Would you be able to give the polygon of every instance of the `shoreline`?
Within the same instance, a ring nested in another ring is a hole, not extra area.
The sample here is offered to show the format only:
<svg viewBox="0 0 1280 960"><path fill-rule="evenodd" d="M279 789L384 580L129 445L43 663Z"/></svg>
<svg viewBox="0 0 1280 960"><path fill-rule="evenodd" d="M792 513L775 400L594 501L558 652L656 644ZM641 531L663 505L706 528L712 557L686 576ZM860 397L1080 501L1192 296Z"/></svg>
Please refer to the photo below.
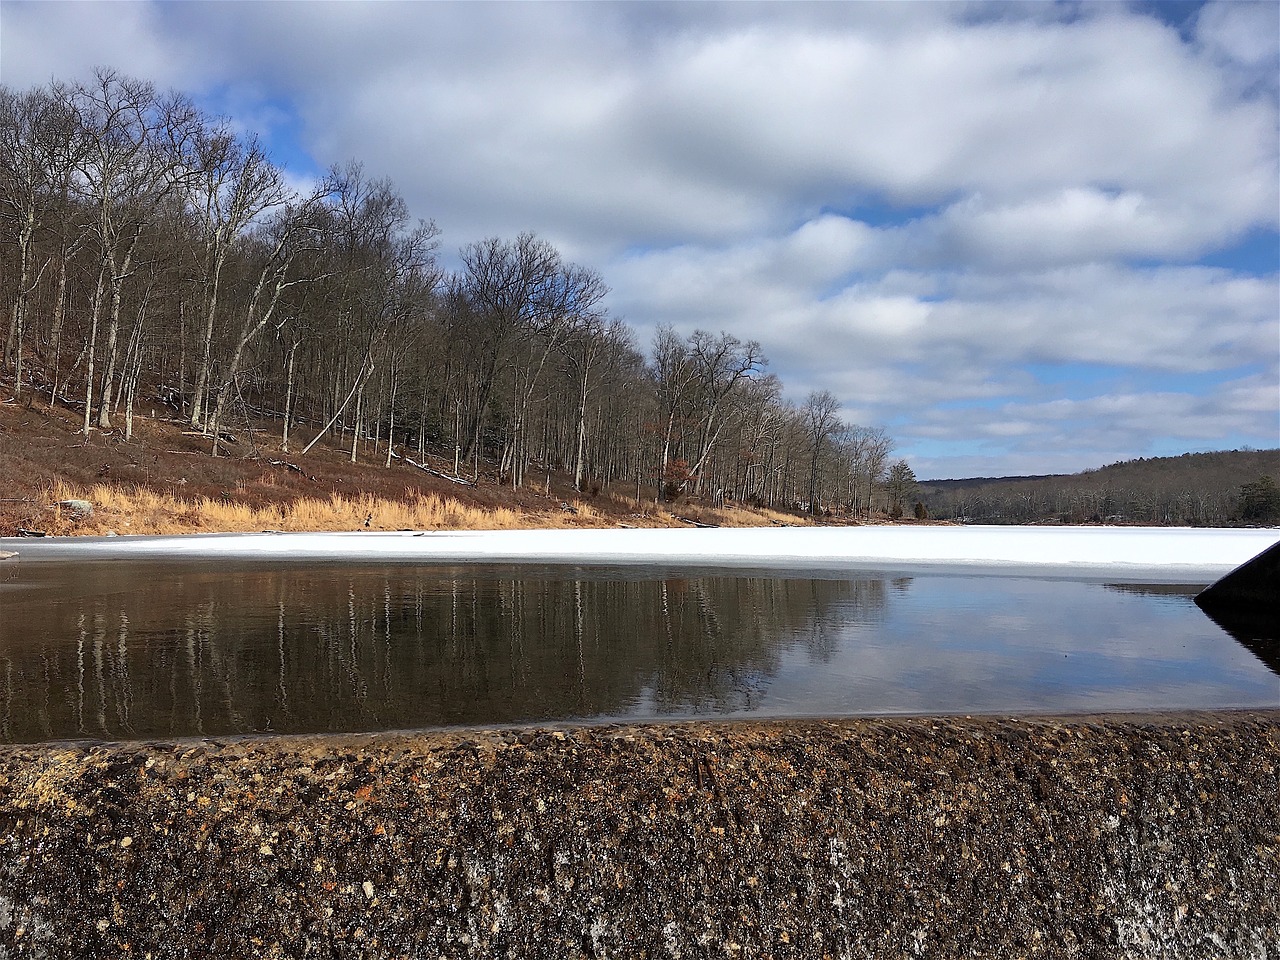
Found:
<svg viewBox="0 0 1280 960"><path fill-rule="evenodd" d="M178 956L295 956L323 948L336 956L555 957L845 956L1256 957L1280 939L1280 709L1197 713L1011 717L911 717L484 729L431 732L0 747L0 945L15 954Z"/></svg>
<svg viewBox="0 0 1280 960"><path fill-rule="evenodd" d="M1280 540L1280 530L1266 529L1092 527L866 526L781 528L472 530L322 533L190 534L172 536L34 539L0 538L0 552L16 553L6 563L121 559L221 560L277 562L428 563L469 562L637 566L671 565L799 570L910 569L924 571L966 571L1097 576L1154 576L1169 582L1207 582L1233 570Z"/></svg>
<svg viewBox="0 0 1280 960"><path fill-rule="evenodd" d="M722 716L639 719L620 718L531 721L381 730L296 733L246 732L112 739L85 737L40 741L0 742L0 763L8 753L42 749L69 752L182 750L198 748L305 753L318 748L345 751L372 747L385 751L396 746L428 741L461 742L484 738L496 741L527 733L594 733L619 736L721 735L727 731L765 735L796 734L816 728L886 724L957 723L972 725L1067 725L1082 724L1172 728L1209 721L1229 724L1238 718L1271 717L1280 724L1280 706L1084 711L1025 711L869 714L738 717Z"/></svg>

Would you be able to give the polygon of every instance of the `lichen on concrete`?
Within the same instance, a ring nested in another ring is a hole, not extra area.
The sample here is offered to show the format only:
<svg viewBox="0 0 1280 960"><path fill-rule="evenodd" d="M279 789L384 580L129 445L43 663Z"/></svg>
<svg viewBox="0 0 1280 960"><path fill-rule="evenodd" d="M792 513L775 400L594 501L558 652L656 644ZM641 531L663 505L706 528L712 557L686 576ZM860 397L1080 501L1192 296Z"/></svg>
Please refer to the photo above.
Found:
<svg viewBox="0 0 1280 960"><path fill-rule="evenodd" d="M168 743L35 745L0 748L0 957L501 957L524 958L1275 957L1280 935L1280 712L1065 718L934 718L594 727Z"/></svg>

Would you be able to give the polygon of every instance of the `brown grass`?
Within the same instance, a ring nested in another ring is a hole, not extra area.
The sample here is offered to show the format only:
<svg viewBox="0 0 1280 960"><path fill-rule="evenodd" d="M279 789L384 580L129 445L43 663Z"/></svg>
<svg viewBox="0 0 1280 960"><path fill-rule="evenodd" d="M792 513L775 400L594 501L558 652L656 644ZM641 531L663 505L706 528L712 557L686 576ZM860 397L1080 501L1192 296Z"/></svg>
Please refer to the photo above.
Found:
<svg viewBox="0 0 1280 960"><path fill-rule="evenodd" d="M809 519L766 509L734 505L717 507L683 504L670 511L655 508L652 503L627 502L632 511L620 517L583 500L566 501L576 512L565 511L557 504L540 511L470 505L457 499L410 491L403 498L393 500L366 494L304 497L257 506L227 498L185 497L136 486L100 483L87 488L54 480L33 505L39 508L35 525L53 535L147 534L168 535L195 532L253 532L272 529L289 532L365 530L431 530L454 529L487 530L624 526L679 527L688 521L717 526L757 526L810 525ZM92 516L81 520L59 503L70 500L86 500L94 506Z"/></svg>
<svg viewBox="0 0 1280 960"><path fill-rule="evenodd" d="M813 526L812 518L805 516L742 504L727 504L719 507L687 504L676 508L675 513L679 515L698 522L731 527L778 526Z"/></svg>
<svg viewBox="0 0 1280 960"><path fill-rule="evenodd" d="M537 522L539 516L506 508L479 508L435 495L414 494L402 500L389 500L368 495L344 496L333 494L326 498L304 497L257 507L245 503L205 497L185 498L141 488L101 484L85 489L57 481L49 486L45 495L47 519L43 529L52 534L175 534L191 532L249 532L272 529L291 532L359 530L515 529L548 524ZM58 502L73 499L87 500L95 507L91 518L77 519Z"/></svg>

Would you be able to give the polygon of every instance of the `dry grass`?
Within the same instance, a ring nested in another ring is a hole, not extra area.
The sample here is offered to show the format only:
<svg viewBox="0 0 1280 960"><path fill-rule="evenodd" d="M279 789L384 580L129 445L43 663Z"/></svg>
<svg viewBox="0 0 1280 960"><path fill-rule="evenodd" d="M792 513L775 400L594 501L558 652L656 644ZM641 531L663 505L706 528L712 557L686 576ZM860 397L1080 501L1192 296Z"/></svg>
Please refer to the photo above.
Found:
<svg viewBox="0 0 1280 960"><path fill-rule="evenodd" d="M672 504L655 504L651 501L637 501L628 498L632 518L644 525L657 526L681 526L690 521L711 526L739 527L792 526L814 526L812 518L802 515L736 503L719 506L707 505L692 501L683 501Z"/></svg>
<svg viewBox="0 0 1280 960"><path fill-rule="evenodd" d="M438 530L447 529L500 530L538 528L611 527L621 522L628 526L683 526L687 520L710 525L742 527L755 526L807 525L808 519L765 509L739 505L715 507L684 503L669 512L644 501L608 505L632 510L623 522L616 518L617 509L605 511L585 500L567 501L569 512L554 503L539 511L477 506L455 499L407 490L401 500L363 494L354 496L302 497L257 506L230 498L186 497L132 485L100 483L87 488L56 480L43 489L40 527L53 535L102 535L107 533L165 535L198 532L250 532L268 530L295 532L361 530ZM81 520L59 502L84 499L93 505L93 515Z"/></svg>
<svg viewBox="0 0 1280 960"><path fill-rule="evenodd" d="M402 500L390 500L369 495L308 497L260 506L204 497L184 498L143 488L98 484L86 490L59 481L50 485L45 498L50 505L44 529L53 534L172 534L192 532L248 532L271 529L291 532L357 530L512 529L549 524L537 522L540 516L505 508L481 508L433 495L411 495ZM57 502L74 499L88 500L95 510L88 519L77 519Z"/></svg>
<svg viewBox="0 0 1280 960"><path fill-rule="evenodd" d="M813 521L806 517L743 504L728 504L718 507L689 504L677 508L676 514L701 523L735 527L776 526L810 526Z"/></svg>

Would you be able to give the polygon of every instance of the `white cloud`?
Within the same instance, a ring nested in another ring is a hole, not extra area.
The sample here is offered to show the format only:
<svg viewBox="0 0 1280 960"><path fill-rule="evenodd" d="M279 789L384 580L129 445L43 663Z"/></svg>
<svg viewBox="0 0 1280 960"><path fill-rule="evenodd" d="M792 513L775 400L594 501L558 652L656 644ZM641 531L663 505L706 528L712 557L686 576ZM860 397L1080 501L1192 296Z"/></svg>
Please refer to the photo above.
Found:
<svg viewBox="0 0 1280 960"><path fill-rule="evenodd" d="M396 182L417 215L438 220L447 246L531 228L601 272L616 291L611 302L646 342L657 323L725 330L760 340L795 397L822 386L838 392L852 418L892 421L903 437L962 437L1012 464L1049 425L1061 425L1038 450L1046 460L1119 452L1116 435L1139 448L1153 437L1274 436L1279 323L1276 280L1193 266L1198 258L1280 225L1280 140L1277 136L1278 12L1275 3L1213 2L1199 11L1190 41L1157 19L1117 4L366 4L196 3L28 4L1 0L3 82L17 86L82 76L100 62L225 103L241 125L300 142L320 167L354 158ZM1055 398L1039 367L1085 363L1117 371L1097 398ZM1151 375L1199 377L1186 390L1122 389L1125 374Z"/></svg>
<svg viewBox="0 0 1280 960"><path fill-rule="evenodd" d="M591 5L182 4L6 5L6 80L12 83L83 71L85 61L108 62L167 83L204 87L256 79L303 110L304 139L322 166L356 156L395 179L419 209L462 237L533 227L581 250L700 239L719 241L791 225L801 204L810 218L822 208L882 199L912 205L950 204L937 241L963 255L1003 257L1032 247L1042 263L1122 255L1190 255L1278 216L1274 110L1271 104L1230 99L1229 73L1218 62L1255 64L1268 55L1250 31L1266 9L1234 4L1206 8L1199 20L1202 53L1155 20L1085 5L1083 19L1058 23L1062 10L952 5L841 5L833 10L760 7L761 14L596 9ZM33 42L52 33L58 44Z"/></svg>
<svg viewBox="0 0 1280 960"><path fill-rule="evenodd" d="M73 3L5 2L0 5L0 82L19 88L47 83L52 79L67 81L89 79L96 66L108 66L153 82L162 87L174 84L185 72L164 45L158 7L137 3Z"/></svg>
<svg viewBox="0 0 1280 960"><path fill-rule="evenodd" d="M1247 2L1243 0L1215 0L1202 8L1197 16L1195 27L1196 38L1210 57L1228 70L1240 92L1247 94L1265 93L1274 97L1280 84L1280 8L1273 1Z"/></svg>
<svg viewBox="0 0 1280 960"><path fill-rule="evenodd" d="M748 242L720 250L679 248L629 256L607 268L625 312L645 312L655 322L738 330L767 344L803 331L822 341L827 362L835 356L862 357L870 364L918 362L948 350L989 363L1096 363L1184 372L1228 369L1257 361L1275 347L1276 291L1274 280L1240 276L1223 269L1174 266L1140 269L1113 264L1093 264L1015 273L890 270L861 275L864 265L884 261L875 231L840 217L823 217L780 239Z"/></svg>
<svg viewBox="0 0 1280 960"><path fill-rule="evenodd" d="M1232 380L1199 394L1174 390L1113 392L1082 398L967 406L931 410L912 427L907 439L926 448L962 435L989 444L996 460L1004 463L1010 474L1044 471L1030 464L1060 462L1063 470L1078 470L1136 456L1222 448L1224 440L1234 444L1239 436L1278 436L1280 421L1275 400L1279 386L1274 375L1261 374ZM930 469L934 462L927 458L922 462ZM1081 451L1089 451L1093 458L1083 458ZM978 464L971 460L968 473Z"/></svg>

